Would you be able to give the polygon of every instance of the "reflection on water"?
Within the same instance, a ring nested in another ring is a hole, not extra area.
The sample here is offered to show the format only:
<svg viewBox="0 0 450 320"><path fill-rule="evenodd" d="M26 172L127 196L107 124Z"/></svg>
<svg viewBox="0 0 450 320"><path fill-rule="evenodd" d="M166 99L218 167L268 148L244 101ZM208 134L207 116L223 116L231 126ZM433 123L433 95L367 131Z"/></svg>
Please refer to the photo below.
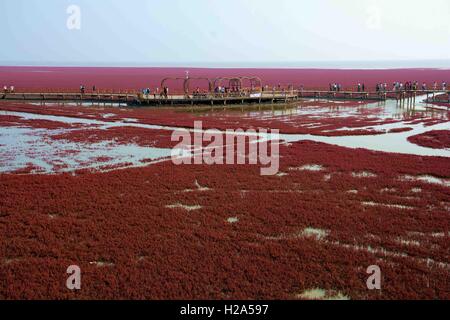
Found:
<svg viewBox="0 0 450 320"><path fill-rule="evenodd" d="M362 127L356 129L371 129L387 132L380 135L350 136L331 137L312 135L288 134L281 134L279 138L288 142L294 142L306 140L326 143L351 148L361 148L378 151L392 152L425 156L437 156L450 157L450 149L434 149L422 147L408 142L408 137L433 130L450 130L450 125L448 121L448 112L444 112L426 109L427 105L420 100L424 97L418 97L416 105L409 109L400 107L392 100L353 107L343 106L338 102L326 102L332 106L314 106L290 108L283 110L243 112L242 118L273 119L280 121L288 121L292 116L296 116L297 122L302 116L317 119L317 123L307 123L310 128L321 124L319 120L325 117L360 117L364 119L394 119L398 121L392 123ZM42 172L62 172L85 168L96 168L107 165L119 165L125 163L129 163L134 166L142 166L159 159L164 158L169 159L172 150L139 146L134 144L120 145L112 141L104 141L100 143L78 143L67 141L54 141L48 138L49 131L44 129L23 128L15 127L1 127L0 132L0 172L9 172L25 167L29 164L42 168ZM28 120L42 120L57 121L69 124L83 124L88 128L92 126L101 129L123 126L130 126L148 129L174 131L176 127L142 124L135 119L125 119L113 122L107 120L115 114L107 114L103 115L104 120L89 119L16 112L0 111L0 115L8 115L21 117ZM411 123L411 116L420 115L420 119L435 119L446 120L446 122L425 127L422 123ZM413 128L410 132L389 133L388 130L405 127ZM51 130L51 134L66 133L72 129ZM258 134L263 139L271 138L266 135ZM341 128L340 130L354 130L355 128Z"/></svg>
<svg viewBox="0 0 450 320"><path fill-rule="evenodd" d="M170 156L172 149L166 149L147 147L143 147L133 144L124 145L115 143L114 141L104 141L97 143L78 143L62 140L55 141L48 138L48 130L40 129L9 127L1 128L0 135L0 172L9 172L32 165L38 173L67 172L79 169L93 169L108 166L122 165L126 163L132 166L137 166L147 164L152 161ZM57 134L69 131L64 129L62 130L53 130L51 134Z"/></svg>

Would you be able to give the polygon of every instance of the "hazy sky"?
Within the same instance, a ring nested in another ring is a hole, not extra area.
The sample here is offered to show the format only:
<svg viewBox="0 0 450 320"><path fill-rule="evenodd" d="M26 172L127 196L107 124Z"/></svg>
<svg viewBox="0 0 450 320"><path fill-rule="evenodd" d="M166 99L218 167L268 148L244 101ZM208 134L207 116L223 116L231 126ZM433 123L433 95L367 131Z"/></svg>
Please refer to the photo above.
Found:
<svg viewBox="0 0 450 320"><path fill-rule="evenodd" d="M329 60L403 60L450 59L450 0L201 0L0 0L0 25L2 37L0 56L0 64L96 64L120 64L139 63L151 65L178 63L205 63L322 61Z"/></svg>

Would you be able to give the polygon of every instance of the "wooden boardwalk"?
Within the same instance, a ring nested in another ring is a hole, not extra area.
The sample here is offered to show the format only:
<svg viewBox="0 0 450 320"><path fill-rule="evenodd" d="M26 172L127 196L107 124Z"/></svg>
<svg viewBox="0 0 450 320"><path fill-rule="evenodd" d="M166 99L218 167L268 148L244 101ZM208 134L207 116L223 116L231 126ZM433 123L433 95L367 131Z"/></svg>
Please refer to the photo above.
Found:
<svg viewBox="0 0 450 320"><path fill-rule="evenodd" d="M121 103L138 106L181 105L213 105L258 104L279 104L295 102L299 100L310 99L377 101L384 101L388 99L393 99L399 101L399 103L414 103L417 96L422 95L426 95L428 101L433 101L436 96L447 95L450 103L450 91L434 90L401 91L367 92L341 91L340 92L315 90L291 90L289 91L268 91L249 93L233 93L223 94L211 93L187 95L179 94L173 94L166 96L151 94L150 95L130 93L83 93L78 92L68 93L42 93L30 92L0 93L0 100L7 101L73 102Z"/></svg>
<svg viewBox="0 0 450 320"><path fill-rule="evenodd" d="M20 92L16 92L14 93L0 93L0 100L5 100L16 101L20 100L25 101L59 101L82 102L111 102L130 103L135 101L139 97L135 94L127 93L89 93L71 92L73 93L68 92L60 93L56 92L52 93Z"/></svg>

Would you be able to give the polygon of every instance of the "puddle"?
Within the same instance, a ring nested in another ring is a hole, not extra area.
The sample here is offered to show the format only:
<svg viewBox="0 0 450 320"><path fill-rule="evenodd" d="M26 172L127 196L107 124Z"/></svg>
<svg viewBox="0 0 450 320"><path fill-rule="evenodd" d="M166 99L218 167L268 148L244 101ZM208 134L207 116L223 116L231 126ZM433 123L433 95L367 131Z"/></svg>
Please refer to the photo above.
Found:
<svg viewBox="0 0 450 320"><path fill-rule="evenodd" d="M306 237L310 237L314 238L318 240L321 240L328 236L329 232L328 230L325 230L313 228L306 228L299 234L302 236Z"/></svg>
<svg viewBox="0 0 450 320"><path fill-rule="evenodd" d="M377 206L391 208L402 209L406 210L410 210L414 209L414 207L402 205L392 204L378 203L370 201L366 201L368 202L362 202L360 203L364 206L376 207Z"/></svg>
<svg viewBox="0 0 450 320"><path fill-rule="evenodd" d="M288 176L288 174L284 172L280 172L276 174L277 177L281 177Z"/></svg>
<svg viewBox="0 0 450 320"><path fill-rule="evenodd" d="M431 184L438 184L443 186L450 187L450 179L446 179L433 176L429 175L412 176L410 175L404 175L400 177L399 178L400 181L416 181L423 182ZM416 188L415 191L411 190L414 192L419 192L422 190L418 191L419 189L420 188Z"/></svg>
<svg viewBox="0 0 450 320"><path fill-rule="evenodd" d="M384 188L380 190L380 193L393 193L397 192L397 189L393 188Z"/></svg>
<svg viewBox="0 0 450 320"><path fill-rule="evenodd" d="M233 224L239 222L239 221L238 217L231 217L227 219L227 222L231 224Z"/></svg>
<svg viewBox="0 0 450 320"><path fill-rule="evenodd" d="M420 246L420 242L415 240L409 240L401 238L397 238L396 241L397 243L408 246L416 246L416 247Z"/></svg>
<svg viewBox="0 0 450 320"><path fill-rule="evenodd" d="M367 171L362 171L360 172L352 172L352 177L359 178L372 178L377 177L377 175L371 172Z"/></svg>
<svg viewBox="0 0 450 320"><path fill-rule="evenodd" d="M47 136L49 131L44 129L40 129L9 127L2 127L0 137L0 172L10 172L27 167L31 164L37 168L36 173L60 173L83 169L97 169L111 167L127 163L131 166L141 166L148 165L149 162L168 157L171 155L171 149L144 147L133 144L122 145L114 143L114 141L103 141L99 143L76 143L63 140L59 141L48 141ZM55 130L51 133L57 133L66 132L65 130Z"/></svg>
<svg viewBox="0 0 450 320"><path fill-rule="evenodd" d="M300 299L313 300L350 300L350 297L347 296L341 293L333 290L328 291L328 290L317 288L314 289L306 290L302 293L295 296Z"/></svg>
<svg viewBox="0 0 450 320"><path fill-rule="evenodd" d="M92 261L94 262L89 262L90 265L93 265L99 267L111 267L115 266L115 264L110 262L100 261Z"/></svg>
<svg viewBox="0 0 450 320"><path fill-rule="evenodd" d="M166 204L166 208L173 209L182 209L188 211L193 211L198 210L202 208L202 206L198 205L185 205L178 203L177 204L167 205Z"/></svg>
<svg viewBox="0 0 450 320"><path fill-rule="evenodd" d="M195 186L197 187L197 191L210 191L211 189L207 187L203 186L200 185L196 179L195 181Z"/></svg>
<svg viewBox="0 0 450 320"><path fill-rule="evenodd" d="M324 167L320 165L314 164L308 164L300 167L293 167L289 168L289 170L294 171L311 171L315 172L324 170Z"/></svg>

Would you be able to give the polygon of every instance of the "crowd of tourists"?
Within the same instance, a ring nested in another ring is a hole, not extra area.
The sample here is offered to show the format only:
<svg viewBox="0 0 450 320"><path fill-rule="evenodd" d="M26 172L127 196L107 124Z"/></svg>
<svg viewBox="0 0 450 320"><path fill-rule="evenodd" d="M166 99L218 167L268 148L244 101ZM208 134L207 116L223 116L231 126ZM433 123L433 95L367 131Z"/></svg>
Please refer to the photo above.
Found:
<svg viewBox="0 0 450 320"><path fill-rule="evenodd" d="M329 84L329 88L331 92L340 92L342 88L342 85L338 83L332 83L334 84Z"/></svg>
<svg viewBox="0 0 450 320"><path fill-rule="evenodd" d="M439 86L437 82L434 82L432 88L431 86L430 90L426 82L423 82L420 86L418 81L408 81L404 83L402 82L394 82L392 86L392 91L414 91L423 90L421 91L431 90L435 91L439 90L446 91L447 89L447 84L444 80L441 84L441 86Z"/></svg>
<svg viewBox="0 0 450 320"><path fill-rule="evenodd" d="M447 91L447 84L444 80L439 86L437 82L434 82L432 86L428 86L425 81L421 84L417 81L409 81L405 82L393 82L391 87L386 83L377 83L374 88L377 93L385 93L389 91L397 92L400 91L423 91L430 90L439 91L437 90ZM237 94L244 95L253 92L254 88L249 89L234 87L216 86L213 90L214 95L220 95ZM159 97L165 98L167 99L169 95L169 89L166 85L161 92L159 88L158 88L153 92L154 98ZM200 89L200 86L191 92L193 97L202 97L207 95L209 91ZM264 92L270 90L284 92L286 89L279 84L271 88L267 85L260 88ZM343 87L340 83L329 83L329 90L332 92L341 92ZM356 92L366 92L367 87L365 83L358 83L356 87ZM150 88L146 88L141 91L143 95L148 96L152 94L152 90ZM299 87L300 92L305 90L304 84ZM84 86L80 86L80 90L84 93ZM95 92L95 85L93 90Z"/></svg>
<svg viewBox="0 0 450 320"><path fill-rule="evenodd" d="M15 93L15 87L11 85L11 86L4 85L3 88L3 92L4 94L11 93Z"/></svg>

